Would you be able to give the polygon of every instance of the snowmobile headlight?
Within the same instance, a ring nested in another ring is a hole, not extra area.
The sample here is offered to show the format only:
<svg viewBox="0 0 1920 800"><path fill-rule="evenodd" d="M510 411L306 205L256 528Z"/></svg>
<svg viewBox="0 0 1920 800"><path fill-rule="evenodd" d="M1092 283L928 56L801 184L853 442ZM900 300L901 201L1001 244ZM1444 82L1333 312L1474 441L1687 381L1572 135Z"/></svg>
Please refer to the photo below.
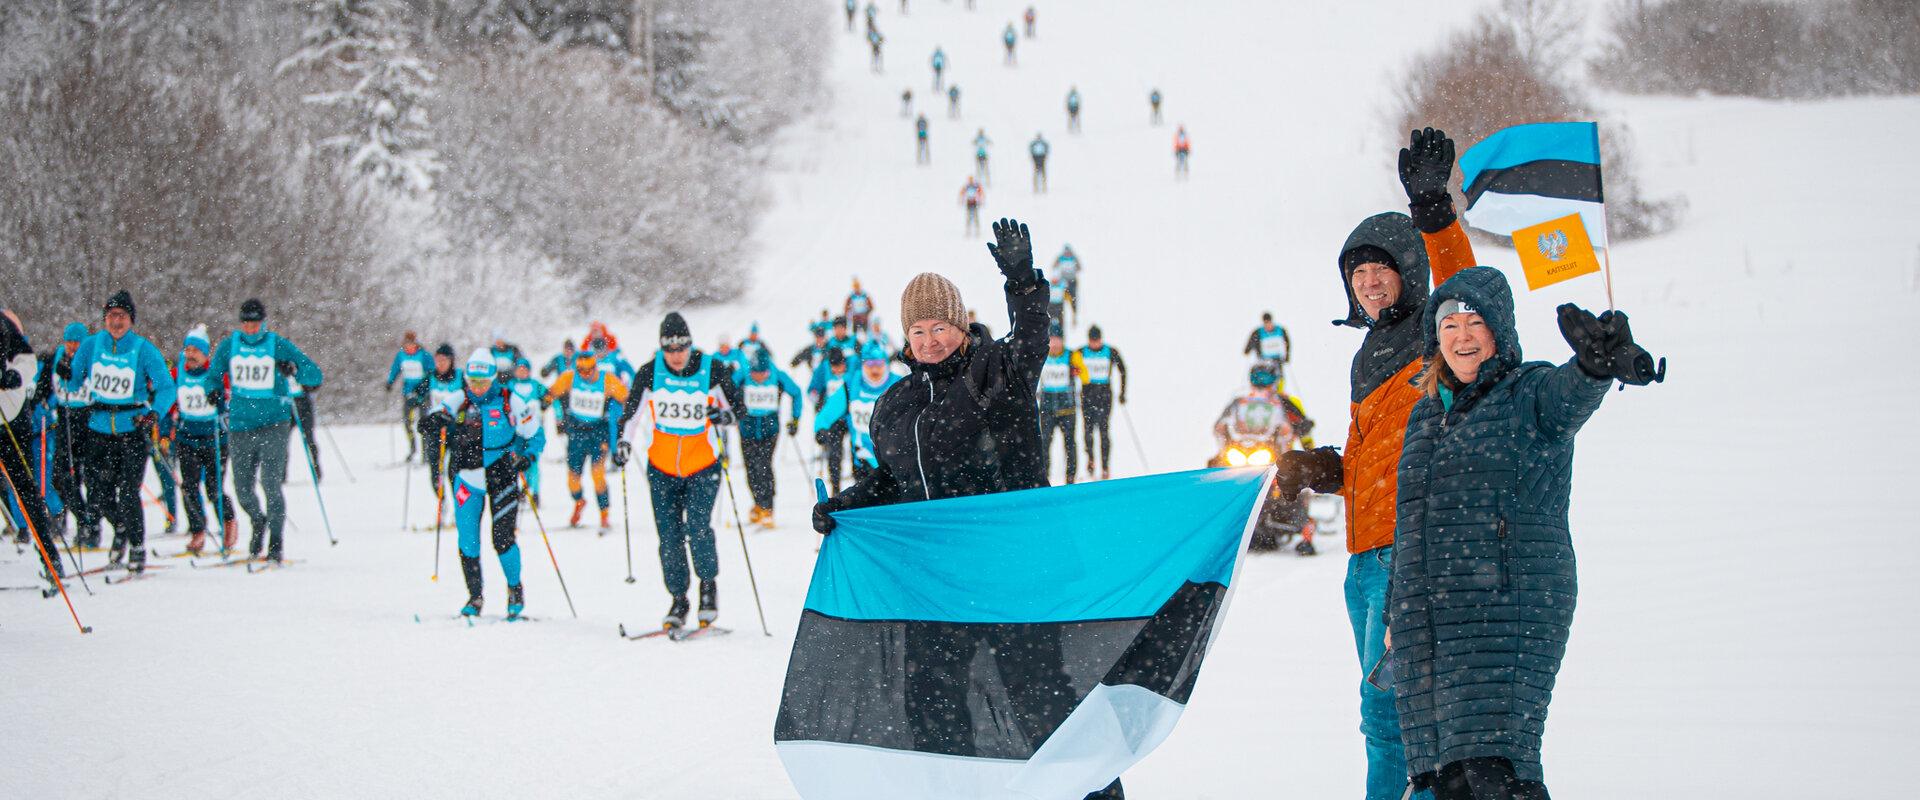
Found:
<svg viewBox="0 0 1920 800"><path fill-rule="evenodd" d="M1271 465L1274 461L1274 454L1270 449L1264 448L1260 448L1255 450L1246 456L1246 463L1253 466L1264 466Z"/></svg>
<svg viewBox="0 0 1920 800"><path fill-rule="evenodd" d="M1249 463L1248 454L1235 447L1229 447L1226 451L1225 455L1227 464L1232 467L1244 467Z"/></svg>

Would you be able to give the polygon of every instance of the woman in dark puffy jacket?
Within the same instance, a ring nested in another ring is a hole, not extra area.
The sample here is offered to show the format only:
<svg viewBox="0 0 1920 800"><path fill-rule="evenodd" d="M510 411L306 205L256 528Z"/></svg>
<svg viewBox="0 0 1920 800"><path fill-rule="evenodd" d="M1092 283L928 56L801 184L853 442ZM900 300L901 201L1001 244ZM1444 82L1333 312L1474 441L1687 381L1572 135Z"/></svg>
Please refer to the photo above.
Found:
<svg viewBox="0 0 1920 800"><path fill-rule="evenodd" d="M1645 353L1633 344L1624 313L1595 316L1569 304L1560 308L1561 329L1576 353L1565 365L1522 361L1509 283L1497 269L1473 266L1447 281L1429 298L1424 317L1428 366L1418 382L1423 394L1409 418L1398 474L1396 542L1389 602L1392 670L1408 766L1416 787L1433 786L1436 798L1547 798L1539 754L1551 693L1564 652L1578 592L1568 522L1574 436L1603 400L1613 377L1644 384L1636 369Z"/></svg>

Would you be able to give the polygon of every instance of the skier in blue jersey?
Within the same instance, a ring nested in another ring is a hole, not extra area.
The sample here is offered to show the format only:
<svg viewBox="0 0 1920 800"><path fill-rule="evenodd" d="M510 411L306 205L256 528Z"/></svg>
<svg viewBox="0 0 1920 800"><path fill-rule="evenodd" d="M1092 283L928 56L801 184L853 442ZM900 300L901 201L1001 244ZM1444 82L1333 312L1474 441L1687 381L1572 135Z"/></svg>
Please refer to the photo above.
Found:
<svg viewBox="0 0 1920 800"><path fill-rule="evenodd" d="M508 383L510 390L535 416L536 432L529 440L526 449L529 459L522 471L526 479L529 503L537 511L541 505L541 486L539 460L544 451L546 436L544 411L547 405L545 398L547 386L533 377L531 363L522 357L515 364L512 378Z"/></svg>
<svg viewBox="0 0 1920 800"><path fill-rule="evenodd" d="M442 343L435 349L433 357L433 371L415 387L415 400L423 409L430 410L456 401L462 391L462 378L454 363L455 351L450 343ZM429 422L423 415L417 423L424 449L423 458L429 465L431 488L436 497L436 527L439 522L445 503L442 486L442 476L446 455L442 442L443 427Z"/></svg>
<svg viewBox="0 0 1920 800"><path fill-rule="evenodd" d="M870 424L874 403L901 378L889 370L890 354L881 346L871 344L863 350L860 358L861 370L857 379L843 381L839 389L827 397L815 420L816 431L843 421L851 439L853 455L852 469L854 481L862 480L880 462L874 449Z"/></svg>
<svg viewBox="0 0 1920 800"><path fill-rule="evenodd" d="M400 381L402 390L402 426L406 434L409 449L405 461L411 461L419 450L416 429L418 417L425 409L424 399L416 390L433 368L433 360L420 344L414 331L408 330L403 333L402 345L393 357L385 386L388 392L392 392L396 380Z"/></svg>
<svg viewBox="0 0 1920 800"><path fill-rule="evenodd" d="M540 431L533 405L523 402L500 377L492 352L477 348L464 363L462 390L458 398L436 404L422 423L447 432L448 467L454 500L461 568L469 598L459 613L468 616L478 616L484 604L480 546L484 507L491 506L491 540L507 584L507 619L518 619L526 606L521 577L521 552L516 543L517 508L521 499L521 474L530 461L533 439Z"/></svg>
<svg viewBox="0 0 1920 800"><path fill-rule="evenodd" d="M177 398L175 412L162 426L171 427L183 492L182 499L190 538L186 549L197 556L204 549L207 519L202 504L203 489L208 503L214 506L222 538L221 550L231 550L237 542L237 525L233 504L224 489L225 455L230 448L223 425L228 403L226 387L213 378L210 368L211 342L204 327L197 327L186 335L176 376Z"/></svg>
<svg viewBox="0 0 1920 800"><path fill-rule="evenodd" d="M150 452L150 437L159 417L173 409L176 389L159 349L131 330L136 320L136 307L130 293L121 289L103 307L103 329L78 346L68 375L62 376L69 393L85 387L90 396L89 437L86 483L94 508L112 524L115 532L110 563L124 565L131 571L143 571L146 559L144 520L141 507L140 486Z"/></svg>
<svg viewBox="0 0 1920 800"><path fill-rule="evenodd" d="M1110 478L1111 448L1111 417L1116 403L1126 404L1127 370L1125 362L1117 350L1105 343L1100 325L1092 325L1088 331L1088 344L1074 351L1075 367L1081 381L1081 399L1084 435L1086 443L1088 477L1094 477L1098 466L1098 478ZM1117 371L1119 378L1116 396L1113 377Z"/></svg>
<svg viewBox="0 0 1920 800"><path fill-rule="evenodd" d="M569 525L579 527L586 505L582 476L590 467L602 532L608 530L611 503L606 474L606 459L619 440L620 428L630 401L630 389L623 379L600 368L592 350L582 350L576 353L575 369L561 375L544 395L551 401L565 401L564 428L567 432L568 487L574 503Z"/></svg>
<svg viewBox="0 0 1920 800"><path fill-rule="evenodd" d="M1050 474L1054 432L1060 433L1064 450L1065 482L1072 485L1076 480L1077 456L1075 434L1078 411L1076 388L1079 381L1074 357L1065 350L1063 330L1056 320L1050 327L1048 353L1042 367L1039 383L1040 420L1044 438L1044 452L1048 461L1046 468Z"/></svg>
<svg viewBox="0 0 1920 800"><path fill-rule="evenodd" d="M1029 145L1029 153L1033 162L1033 174L1032 185L1034 193L1045 193L1048 188L1047 184L1046 161L1050 151L1050 144L1038 132Z"/></svg>
<svg viewBox="0 0 1920 800"><path fill-rule="evenodd" d="M491 344L488 350L495 363L497 374L504 376L511 376L515 364L526 357L520 347L507 341L507 334L504 328L492 328L490 338Z"/></svg>
<svg viewBox="0 0 1920 800"><path fill-rule="evenodd" d="M789 366L796 368L804 367L810 372L823 362L829 349L828 326L816 325L808 326L813 339L812 343L799 351L790 359Z"/></svg>
<svg viewBox="0 0 1920 800"><path fill-rule="evenodd" d="M99 548L100 524L98 513L90 507L85 498L83 462L88 451L89 431L87 425L91 397L84 386L71 390L58 376L71 374L74 356L80 344L91 335L85 324L73 321L63 328L62 343L58 348L42 356L40 371L49 383L49 402L55 413L54 434L49 437L53 456L50 464L51 484L62 500L63 514L71 514L76 532L71 546L77 548ZM64 516L55 523L56 531L63 527Z"/></svg>
<svg viewBox="0 0 1920 800"><path fill-rule="evenodd" d="M937 46L931 57L930 62L933 74L932 88L935 93L940 92L943 88L944 71L946 66L946 55L943 49Z"/></svg>
<svg viewBox="0 0 1920 800"><path fill-rule="evenodd" d="M814 437L824 461L823 467L832 490L838 494L842 481L841 463L847 448L848 428L847 421L843 418L822 425L820 414L829 396L838 392L846 381L848 368L845 352L838 348L829 348L825 359L815 368L809 383L808 392L815 409Z"/></svg>
<svg viewBox="0 0 1920 800"><path fill-rule="evenodd" d="M1290 362L1291 348L1290 336L1284 327L1276 324L1271 312L1264 312L1261 316L1261 325L1251 332L1243 348L1243 355L1250 355L1263 360L1275 362L1283 366Z"/></svg>
<svg viewBox="0 0 1920 800"><path fill-rule="evenodd" d="M849 330L849 320L845 317L837 317L832 321L831 334L827 343L828 347L839 350L846 361L851 362L856 361L859 354L860 345L859 341Z"/></svg>
<svg viewBox="0 0 1920 800"><path fill-rule="evenodd" d="M752 363L760 353L767 353L771 359L771 352L766 342L762 339L760 325L756 321L751 323L747 337L739 342L738 347L742 354L742 366L738 373L743 373L749 369Z"/></svg>
<svg viewBox="0 0 1920 800"><path fill-rule="evenodd" d="M252 529L248 558L264 558L275 563L282 561L285 503L282 486L286 478L289 454L289 427L293 410L293 384L316 390L323 382L323 371L290 340L266 328L267 309L259 299L249 299L240 306L240 330L232 332L219 343L211 360L210 377L216 384L225 379L231 387L228 414L235 489L242 509L248 514ZM264 510L255 491L256 482L266 495Z"/></svg>
<svg viewBox="0 0 1920 800"><path fill-rule="evenodd" d="M774 524L773 517L775 486L773 462L780 435L780 409L783 395L790 407L786 430L789 435L796 434L803 411L801 388L785 373L774 369L773 360L768 352L762 348L749 363L741 387L746 412L738 421L742 453L747 469L747 481L754 504L749 521L771 528Z"/></svg>

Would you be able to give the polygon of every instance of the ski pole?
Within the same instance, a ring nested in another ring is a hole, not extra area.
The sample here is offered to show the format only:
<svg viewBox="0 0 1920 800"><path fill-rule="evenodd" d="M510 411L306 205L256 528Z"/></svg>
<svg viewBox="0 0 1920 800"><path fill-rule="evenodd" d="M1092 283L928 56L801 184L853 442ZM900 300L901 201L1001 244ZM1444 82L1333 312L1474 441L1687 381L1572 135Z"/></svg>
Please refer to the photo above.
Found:
<svg viewBox="0 0 1920 800"><path fill-rule="evenodd" d="M51 559L25 507L24 498L5 467L3 461L0 461L0 477L4 477L20 506L21 517L26 523L29 535L34 541L43 563L49 580L53 583L68 607L74 622L82 635L93 632L91 628L82 624L66 592L64 583L58 576L58 569ZM11 427L7 426L9 430L9 436L12 437ZM17 439L14 446L18 449Z"/></svg>
<svg viewBox="0 0 1920 800"><path fill-rule="evenodd" d="M68 424L62 425L67 448L68 458L69 485L76 490L76 495L81 495L68 502L81 502L74 507L75 524L83 527L87 514L83 500L84 492L80 491L80 479L76 465L77 454L74 449L72 433L73 420L68 420ZM78 548L68 543L69 558L75 562L76 572L80 573L84 588L92 595L92 591L86 582L84 565ZM81 532L76 531L76 540Z"/></svg>
<svg viewBox="0 0 1920 800"><path fill-rule="evenodd" d="M357 480L353 474L344 454L331 432L331 426L318 426L328 439L331 447L351 483L357 483Z"/></svg>
<svg viewBox="0 0 1920 800"><path fill-rule="evenodd" d="M431 580L436 583L438 579L440 560L442 523L443 518L439 508L444 505L440 479L436 477L433 489L436 496L434 563L434 569ZM439 430L439 451L444 454L446 431L444 427Z"/></svg>
<svg viewBox="0 0 1920 800"><path fill-rule="evenodd" d="M326 533L332 546L337 546L339 542L332 532L329 519L319 485L320 482L312 446L308 443L305 448L316 495L316 500L322 517ZM291 405L291 409L296 429L301 425L297 405ZM302 439L304 444L305 439L303 435Z"/></svg>
<svg viewBox="0 0 1920 800"><path fill-rule="evenodd" d="M1144 469L1151 472L1145 452L1131 419L1130 412L1125 405L1121 403L1120 408L1129 432Z"/></svg>
<svg viewBox="0 0 1920 800"><path fill-rule="evenodd" d="M564 576L561 571L543 523L536 508L531 508L546 549L549 555L570 610L576 620L578 615L564 580ZM524 497L529 493L530 489L523 472L519 477Z"/></svg>
<svg viewBox="0 0 1920 800"><path fill-rule="evenodd" d="M60 535L60 543L66 547L69 560L74 563L76 574L80 579L84 588L90 596L94 594L87 581L77 555L72 545L66 542L64 535ZM20 455L23 463L29 463L19 443L10 426L0 426L5 428L16 453ZM16 489L14 496L22 519L28 521L29 535L35 536L37 541L37 534L32 531L31 521L27 517L23 501ZM57 560L58 554L57 550L54 555ZM44 428L42 434L44 444ZM50 576L53 571L49 569ZM44 491L42 497L44 502Z"/></svg>
<svg viewBox="0 0 1920 800"><path fill-rule="evenodd" d="M734 490L724 450L720 463L722 476L726 484L729 497L733 510L735 526L739 536L752 591L754 596L756 608L764 635L770 637L771 633L767 625L759 592L744 531L744 527L741 523L737 508L737 496Z"/></svg>
<svg viewBox="0 0 1920 800"><path fill-rule="evenodd" d="M621 493L623 510L623 525L625 537L625 544L628 575L625 579L626 583L631 584L636 583L636 578L633 573L633 565L631 545L630 506L628 491L627 469L623 463L620 470Z"/></svg>
<svg viewBox="0 0 1920 800"><path fill-rule="evenodd" d="M408 531L410 519L410 494L411 474L413 465L410 461L404 466L405 474L403 481L403 514L401 531Z"/></svg>
<svg viewBox="0 0 1920 800"><path fill-rule="evenodd" d="M215 458L214 468L216 477L214 488L215 495L208 498L214 509L216 520L220 527L220 550L222 560L226 560L231 553L226 543L226 533L227 517L223 506L225 486L225 467L220 442L227 422L223 416L216 424L213 439ZM200 483L204 486L203 478Z"/></svg>
<svg viewBox="0 0 1920 800"><path fill-rule="evenodd" d="M789 434L791 449L798 464L802 467L802 474L805 475L808 471L805 459L800 452L800 445L796 434Z"/></svg>

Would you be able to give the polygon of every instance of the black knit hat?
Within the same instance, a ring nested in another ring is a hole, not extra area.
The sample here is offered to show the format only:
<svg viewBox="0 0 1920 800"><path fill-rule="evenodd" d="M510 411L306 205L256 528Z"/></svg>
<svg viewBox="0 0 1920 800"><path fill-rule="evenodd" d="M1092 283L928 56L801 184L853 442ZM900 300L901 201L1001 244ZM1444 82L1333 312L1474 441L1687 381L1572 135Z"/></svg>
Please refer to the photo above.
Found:
<svg viewBox="0 0 1920 800"><path fill-rule="evenodd" d="M1400 266L1393 256L1383 249L1374 245L1365 244L1354 247L1341 255L1341 265L1343 272L1350 276L1358 265L1368 263L1378 263L1393 269L1396 273L1400 271Z"/></svg>
<svg viewBox="0 0 1920 800"><path fill-rule="evenodd" d="M266 306L258 298L250 298L242 303L240 311L240 322L261 322L267 318Z"/></svg>
<svg viewBox="0 0 1920 800"><path fill-rule="evenodd" d="M846 357L844 351L837 347L828 349L826 356L826 363L830 366L840 366L846 364Z"/></svg>
<svg viewBox="0 0 1920 800"><path fill-rule="evenodd" d="M443 343L434 350L434 355L439 356L443 355L452 358L456 355L453 346L449 343Z"/></svg>
<svg viewBox="0 0 1920 800"><path fill-rule="evenodd" d="M691 347L692 339L689 326L682 316L677 312L669 312L663 320L660 326L660 346L664 349L672 350Z"/></svg>
<svg viewBox="0 0 1920 800"><path fill-rule="evenodd" d="M1102 329L1097 324L1089 327L1088 334L1087 333L1089 339L1098 340L1103 338L1102 333Z"/></svg>
<svg viewBox="0 0 1920 800"><path fill-rule="evenodd" d="M137 321L137 315L134 302L129 292L125 289L121 289L112 295L103 308L103 314L114 309L124 310L128 315L131 321Z"/></svg>

